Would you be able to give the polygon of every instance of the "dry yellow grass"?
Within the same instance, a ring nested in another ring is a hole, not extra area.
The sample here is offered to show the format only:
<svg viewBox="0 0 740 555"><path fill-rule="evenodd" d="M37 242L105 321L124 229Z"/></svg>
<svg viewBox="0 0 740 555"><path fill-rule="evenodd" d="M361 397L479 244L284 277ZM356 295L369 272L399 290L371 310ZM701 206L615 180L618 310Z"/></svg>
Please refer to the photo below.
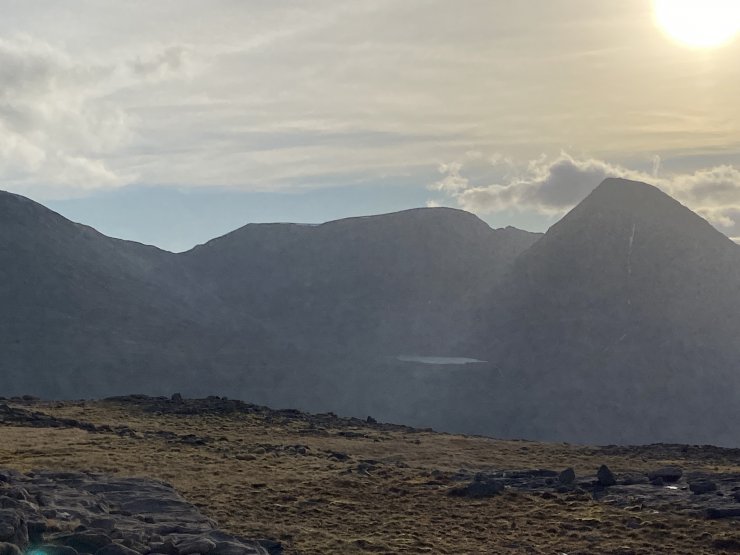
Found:
<svg viewBox="0 0 740 555"><path fill-rule="evenodd" d="M228 531L246 537L267 537L281 540L291 554L412 553L456 554L467 553L596 553L720 553L711 543L718 538L739 538L737 521L709 521L689 515L627 511L596 502L584 495L565 494L546 499L534 494L508 492L492 499L474 500L446 496L449 484L436 478L438 471L474 469L574 468L579 475L593 474L603 462L616 471L644 470L675 462L685 469L740 472L740 460L717 457L678 458L673 451L616 450L611 456L598 449L566 445L508 441L404 430L385 430L360 426L335 428L244 413L184 415L155 414L130 405L111 402L37 404L34 409L59 417L76 419L100 425L128 426L133 434L91 433L75 428L0 427L0 466L27 471L38 468L102 471L125 475L146 475L166 480ZM166 432L212 438L203 445L191 445L166 436ZM348 461L329 457L329 451L348 454ZM304 450L284 446L306 446Z"/></svg>

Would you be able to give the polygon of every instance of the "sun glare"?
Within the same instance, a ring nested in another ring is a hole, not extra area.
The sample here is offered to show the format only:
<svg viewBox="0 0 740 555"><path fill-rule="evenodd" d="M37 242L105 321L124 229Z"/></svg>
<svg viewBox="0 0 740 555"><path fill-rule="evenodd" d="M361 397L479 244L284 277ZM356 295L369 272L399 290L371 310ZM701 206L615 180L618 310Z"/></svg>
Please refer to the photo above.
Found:
<svg viewBox="0 0 740 555"><path fill-rule="evenodd" d="M740 30L740 0L653 0L655 18L661 29L670 37L690 47L697 48L714 48L725 45L733 40Z"/></svg>

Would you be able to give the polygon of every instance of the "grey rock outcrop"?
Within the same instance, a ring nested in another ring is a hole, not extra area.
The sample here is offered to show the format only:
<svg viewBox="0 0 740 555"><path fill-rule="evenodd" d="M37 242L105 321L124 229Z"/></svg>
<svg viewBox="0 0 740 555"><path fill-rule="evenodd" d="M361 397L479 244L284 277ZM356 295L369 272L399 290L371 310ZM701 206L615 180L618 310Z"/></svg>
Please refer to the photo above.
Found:
<svg viewBox="0 0 740 555"><path fill-rule="evenodd" d="M78 472L54 472L42 471L26 474L3 470L0 485L0 544L0 554L17 555L31 548L40 550L47 555L76 555L85 553L99 555L139 555L153 553L169 555L278 555L283 551L278 542L266 540L247 540L220 531L212 521L200 513L197 508L184 500L170 485L156 480L141 478L127 478Z"/></svg>
<svg viewBox="0 0 740 555"><path fill-rule="evenodd" d="M456 473L435 472L436 481L448 480L452 486L447 491L449 495L472 498L488 497L492 495L475 495L480 491L485 491L485 484L493 484L494 495L500 491L519 492L538 495L545 499L554 499L560 494L571 499L593 500L622 508L631 512L649 511L658 512L675 512L712 520L717 519L740 519L740 473L715 473L693 472L669 484L658 486L649 482L647 474L635 471L619 475L631 478L617 480L607 466L601 466L596 480L591 476L576 477L571 484L566 485L560 482L558 472L546 469L526 470L489 470L475 474L462 469ZM734 454L734 450L727 450L727 454Z"/></svg>

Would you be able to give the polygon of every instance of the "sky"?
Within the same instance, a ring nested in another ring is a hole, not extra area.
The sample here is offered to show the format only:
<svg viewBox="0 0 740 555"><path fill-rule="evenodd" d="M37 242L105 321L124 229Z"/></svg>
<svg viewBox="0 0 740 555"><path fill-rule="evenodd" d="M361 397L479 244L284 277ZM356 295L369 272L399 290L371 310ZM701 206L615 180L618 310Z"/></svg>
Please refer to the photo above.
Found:
<svg viewBox="0 0 740 555"><path fill-rule="evenodd" d="M96 0L0 0L0 188L28 196L107 234L181 251L249 222L294 221L310 223L421 206L450 206L472 211L496 228L510 225L543 232L608 175L652 182L703 216L729 237L740 237L740 38L709 49L688 45L666 31L651 0L417 0L391 1L175 0L107 2ZM703 10L728 4L728 0L702 0ZM737 11L720 19L733 22Z"/></svg>

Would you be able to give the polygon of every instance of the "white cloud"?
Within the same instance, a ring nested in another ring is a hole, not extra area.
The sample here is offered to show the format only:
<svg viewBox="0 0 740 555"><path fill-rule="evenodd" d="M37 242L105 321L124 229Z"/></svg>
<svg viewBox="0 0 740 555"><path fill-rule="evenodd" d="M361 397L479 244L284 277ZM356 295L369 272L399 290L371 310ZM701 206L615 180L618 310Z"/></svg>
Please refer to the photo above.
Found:
<svg viewBox="0 0 740 555"><path fill-rule="evenodd" d="M589 171L593 177L606 171L595 162L590 168L570 168L566 160L545 180L541 163L518 169L509 158L526 159L566 147L573 151L598 149L604 159L621 159L639 152L702 153L722 148L735 153L740 142L740 82L734 46L713 54L712 67L669 44L655 31L646 2L549 1L534 10L519 2L471 0L464 9L443 0L351 2L316 0L310 3L170 0L110 2L13 2L0 17L0 125L0 186L44 193L36 196L68 196L78 191L127 184L188 187L233 186L251 190L296 189L335 183L417 175L422 183L442 159L459 159L463 169L446 168L438 184L439 191L457 191L466 205L509 206L512 199L537 204L539 210L556 213L581 193L587 180L562 186L550 184ZM469 177L467 169L495 162L497 191L480 175ZM661 161L656 157L652 173L660 175Z"/></svg>
<svg viewBox="0 0 740 555"><path fill-rule="evenodd" d="M456 196L461 192L469 189L469 183L468 179L460 175L460 171L463 166L461 162L452 162L448 164L441 164L438 168L439 173L444 174L443 178L431 186L431 188Z"/></svg>
<svg viewBox="0 0 740 555"><path fill-rule="evenodd" d="M526 163L520 171L514 174L506 181L487 185L469 186L468 179L461 174L465 165L456 162L440 165L440 171L446 174L441 180L431 185L430 188L443 191L455 198L462 208L479 213L491 213L511 209L536 211L545 214L561 213L570 208L585 197L594 187L606 177L611 176L634 178L646 177L645 175L595 159L576 159L565 153L553 159L544 156ZM492 161L497 162L496 156Z"/></svg>
<svg viewBox="0 0 740 555"><path fill-rule="evenodd" d="M462 208L478 214L488 214L510 210L539 213L546 216L562 215L583 199L606 177L618 177L647 182L659 187L704 217L729 236L740 235L740 169L728 164L687 173L660 174L660 159L654 159L652 173L635 170L594 158L576 158L564 152L554 158L543 156L524 164L520 173L501 182L472 186L465 174L465 165L461 162L451 162L440 166L443 178L428 188L444 192Z"/></svg>
<svg viewBox="0 0 740 555"><path fill-rule="evenodd" d="M13 40L0 39L0 106L0 175L8 182L17 186L62 186L83 189L90 186L108 186L122 183L123 179L108 169L99 156L124 144L128 131L127 116L115 106L93 102L97 83L107 78L108 68L81 65L47 44L23 36Z"/></svg>
<svg viewBox="0 0 740 555"><path fill-rule="evenodd" d="M135 137L136 117L113 99L116 92L155 79L162 79L184 70L187 65L187 52L184 48L170 47L129 60L108 60L104 63L88 60L75 59L63 50L29 36L17 36L13 38L0 38L0 177L3 187L11 187L22 192L31 191L48 197L67 196L91 189L116 187L130 182L138 176L133 168L115 168L111 161L132 143Z"/></svg>

